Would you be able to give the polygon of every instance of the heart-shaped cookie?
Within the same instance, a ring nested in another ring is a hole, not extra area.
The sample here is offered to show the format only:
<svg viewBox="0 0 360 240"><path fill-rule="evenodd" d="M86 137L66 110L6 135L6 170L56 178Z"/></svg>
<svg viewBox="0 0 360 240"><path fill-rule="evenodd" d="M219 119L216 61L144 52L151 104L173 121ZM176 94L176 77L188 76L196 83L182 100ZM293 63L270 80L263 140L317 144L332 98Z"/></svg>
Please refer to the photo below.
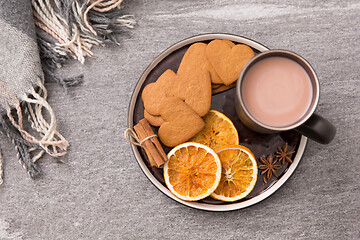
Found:
<svg viewBox="0 0 360 240"><path fill-rule="evenodd" d="M254 56L254 52L249 46L241 44L231 46L225 42L221 40L212 40L208 45L206 49L206 54L207 58L214 68L221 79L225 85L229 85L237 80L239 76L241 71L246 63Z"/></svg>
<svg viewBox="0 0 360 240"><path fill-rule="evenodd" d="M183 57L177 72L177 74L181 74L190 72L199 69L199 68L209 72L212 84L224 84L224 83L219 76L211 64L208 60L206 56L206 52L207 44L200 42L191 45L186 52ZM228 40L220 40L232 47L232 46L236 45L234 43Z"/></svg>
<svg viewBox="0 0 360 240"><path fill-rule="evenodd" d="M155 115L157 116L152 115L145 110L147 109L144 109L144 118L148 120L149 123L153 126L157 127L164 123L165 122L160 115Z"/></svg>
<svg viewBox="0 0 360 240"><path fill-rule="evenodd" d="M168 69L158 78L156 82L146 85L142 92L142 98L144 105L144 107L148 113L154 116L159 115L160 115L160 106L162 99L166 98L165 91L166 88L168 88L168 84L176 79L176 75L172 70Z"/></svg>
<svg viewBox="0 0 360 240"><path fill-rule="evenodd" d="M181 99L186 103L200 116L205 116L210 109L211 105L211 97L212 97L210 76L208 72L200 69L180 74L178 74L176 80L171 82L165 90L166 96L170 96L177 97Z"/></svg>
<svg viewBox="0 0 360 240"><path fill-rule="evenodd" d="M148 113L154 116L160 115L160 105L163 99L169 96L178 97L184 101L200 116L206 115L210 108L211 104L211 83L209 73L201 69L196 70L177 75L172 70L168 69L160 76L156 82L148 84L143 90L142 96L144 107Z"/></svg>
<svg viewBox="0 0 360 240"><path fill-rule="evenodd" d="M200 69L209 72L211 78L211 82L215 84L219 84L223 83L219 76L208 60L206 56L206 50L207 44L200 42L199 43L195 43L190 46L184 55L181 62L177 72L177 74L186 74L190 72L197 71Z"/></svg>
<svg viewBox="0 0 360 240"><path fill-rule="evenodd" d="M185 142L194 136L204 128L205 124L203 119L198 116L187 104L180 99L175 97L169 97L164 99L161 103L161 116L165 122L159 127L158 135L160 139L163 144L169 147L173 147Z"/></svg>
<svg viewBox="0 0 360 240"><path fill-rule="evenodd" d="M236 82L231 83L230 85L226 85L222 84L223 85L217 86L212 88L212 94L215 95L215 94L223 92L232 88L236 86Z"/></svg>

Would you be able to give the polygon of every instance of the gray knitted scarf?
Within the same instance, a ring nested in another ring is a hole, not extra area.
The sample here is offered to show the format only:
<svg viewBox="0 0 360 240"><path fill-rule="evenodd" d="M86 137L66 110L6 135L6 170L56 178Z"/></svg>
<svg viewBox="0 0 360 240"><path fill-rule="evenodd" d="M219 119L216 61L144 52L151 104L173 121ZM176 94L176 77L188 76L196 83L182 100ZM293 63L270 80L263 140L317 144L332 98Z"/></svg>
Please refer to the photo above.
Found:
<svg viewBox="0 0 360 240"><path fill-rule="evenodd" d="M66 79L60 79L53 74L53 70L60 67L67 59L72 58L84 63L86 57L94 55L91 50L93 45L103 45L104 41L110 40L116 43L116 34L123 31L124 27L132 28L135 22L131 16L122 14L120 7L123 0L0 0L0 110L0 132L4 133L13 143L17 152L18 159L31 178L38 176L40 172L35 162L46 153L54 157L60 157L66 154L69 143L58 131L54 112L47 101L47 92L44 86L45 80L59 82L67 92L68 87L81 82L82 76ZM2 160L0 154L0 185L3 178Z"/></svg>

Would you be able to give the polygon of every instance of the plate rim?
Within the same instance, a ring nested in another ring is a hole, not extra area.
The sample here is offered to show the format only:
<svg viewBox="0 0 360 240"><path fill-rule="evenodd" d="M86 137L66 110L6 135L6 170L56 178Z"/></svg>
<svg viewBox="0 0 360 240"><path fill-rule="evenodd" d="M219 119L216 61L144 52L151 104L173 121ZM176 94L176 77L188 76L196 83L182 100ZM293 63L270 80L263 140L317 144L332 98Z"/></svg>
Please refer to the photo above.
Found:
<svg viewBox="0 0 360 240"><path fill-rule="evenodd" d="M132 151L142 171L153 184L156 187L164 194L170 198L186 206L202 210L219 212L236 210L251 206L262 201L271 195L281 187L289 178L295 170L300 161L305 149L308 138L302 135L298 149L292 164L290 166L280 179L270 186L262 193L248 200L236 203L231 203L224 205L218 205L205 203L185 201L178 198L167 188L158 181L150 171L146 165L139 152L137 146L131 144ZM128 127L133 128L134 124L133 119L136 100L142 86L145 81L147 76L156 66L160 62L171 53L189 44L202 41L206 41L216 39L223 39L238 42L249 46L261 52L271 50L263 45L249 38L227 33L208 33L193 36L180 41L170 46L156 57L148 66L142 74L137 83L132 93L128 109Z"/></svg>

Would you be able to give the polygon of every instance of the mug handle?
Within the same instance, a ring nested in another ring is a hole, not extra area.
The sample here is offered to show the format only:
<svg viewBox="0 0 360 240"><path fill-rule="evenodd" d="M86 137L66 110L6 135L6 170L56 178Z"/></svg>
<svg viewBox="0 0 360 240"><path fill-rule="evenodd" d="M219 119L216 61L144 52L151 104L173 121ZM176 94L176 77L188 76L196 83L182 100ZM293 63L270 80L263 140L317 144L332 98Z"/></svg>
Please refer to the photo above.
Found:
<svg viewBox="0 0 360 240"><path fill-rule="evenodd" d="M298 132L313 140L322 144L327 144L331 142L335 136L336 132L336 129L332 123L331 123L326 119L319 115L315 113L307 120L307 121L295 129Z"/></svg>

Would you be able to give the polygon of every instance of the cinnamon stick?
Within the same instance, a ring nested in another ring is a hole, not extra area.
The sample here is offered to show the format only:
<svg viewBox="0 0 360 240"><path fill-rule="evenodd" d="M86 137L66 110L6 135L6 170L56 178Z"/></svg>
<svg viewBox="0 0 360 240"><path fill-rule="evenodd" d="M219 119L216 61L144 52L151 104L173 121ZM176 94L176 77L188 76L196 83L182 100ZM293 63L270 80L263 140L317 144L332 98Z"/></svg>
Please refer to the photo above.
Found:
<svg viewBox="0 0 360 240"><path fill-rule="evenodd" d="M134 129L137 134L139 139L142 143L142 147L143 147L148 157L151 166L161 167L167 160L166 154L165 153L157 137L154 133L151 127L146 119L141 119L139 123L134 126ZM143 142L145 138L149 138L148 139ZM152 136L154 137L149 137Z"/></svg>
<svg viewBox="0 0 360 240"><path fill-rule="evenodd" d="M151 166L155 166L156 164L154 159L151 153L149 147L150 149L151 143L148 142L150 141L146 141L141 145L145 151L149 161L151 165ZM146 133L144 129L140 123L139 123L134 126L134 129L136 133L137 134L140 141L141 142L147 137Z"/></svg>
<svg viewBox="0 0 360 240"><path fill-rule="evenodd" d="M153 137L149 139L154 145L157 152L155 155L154 159L157 165L157 167L161 166L168 160L166 155L157 137ZM146 132L147 136L151 136L155 134L154 133L148 121L145 118L139 121L139 123L141 123Z"/></svg>

